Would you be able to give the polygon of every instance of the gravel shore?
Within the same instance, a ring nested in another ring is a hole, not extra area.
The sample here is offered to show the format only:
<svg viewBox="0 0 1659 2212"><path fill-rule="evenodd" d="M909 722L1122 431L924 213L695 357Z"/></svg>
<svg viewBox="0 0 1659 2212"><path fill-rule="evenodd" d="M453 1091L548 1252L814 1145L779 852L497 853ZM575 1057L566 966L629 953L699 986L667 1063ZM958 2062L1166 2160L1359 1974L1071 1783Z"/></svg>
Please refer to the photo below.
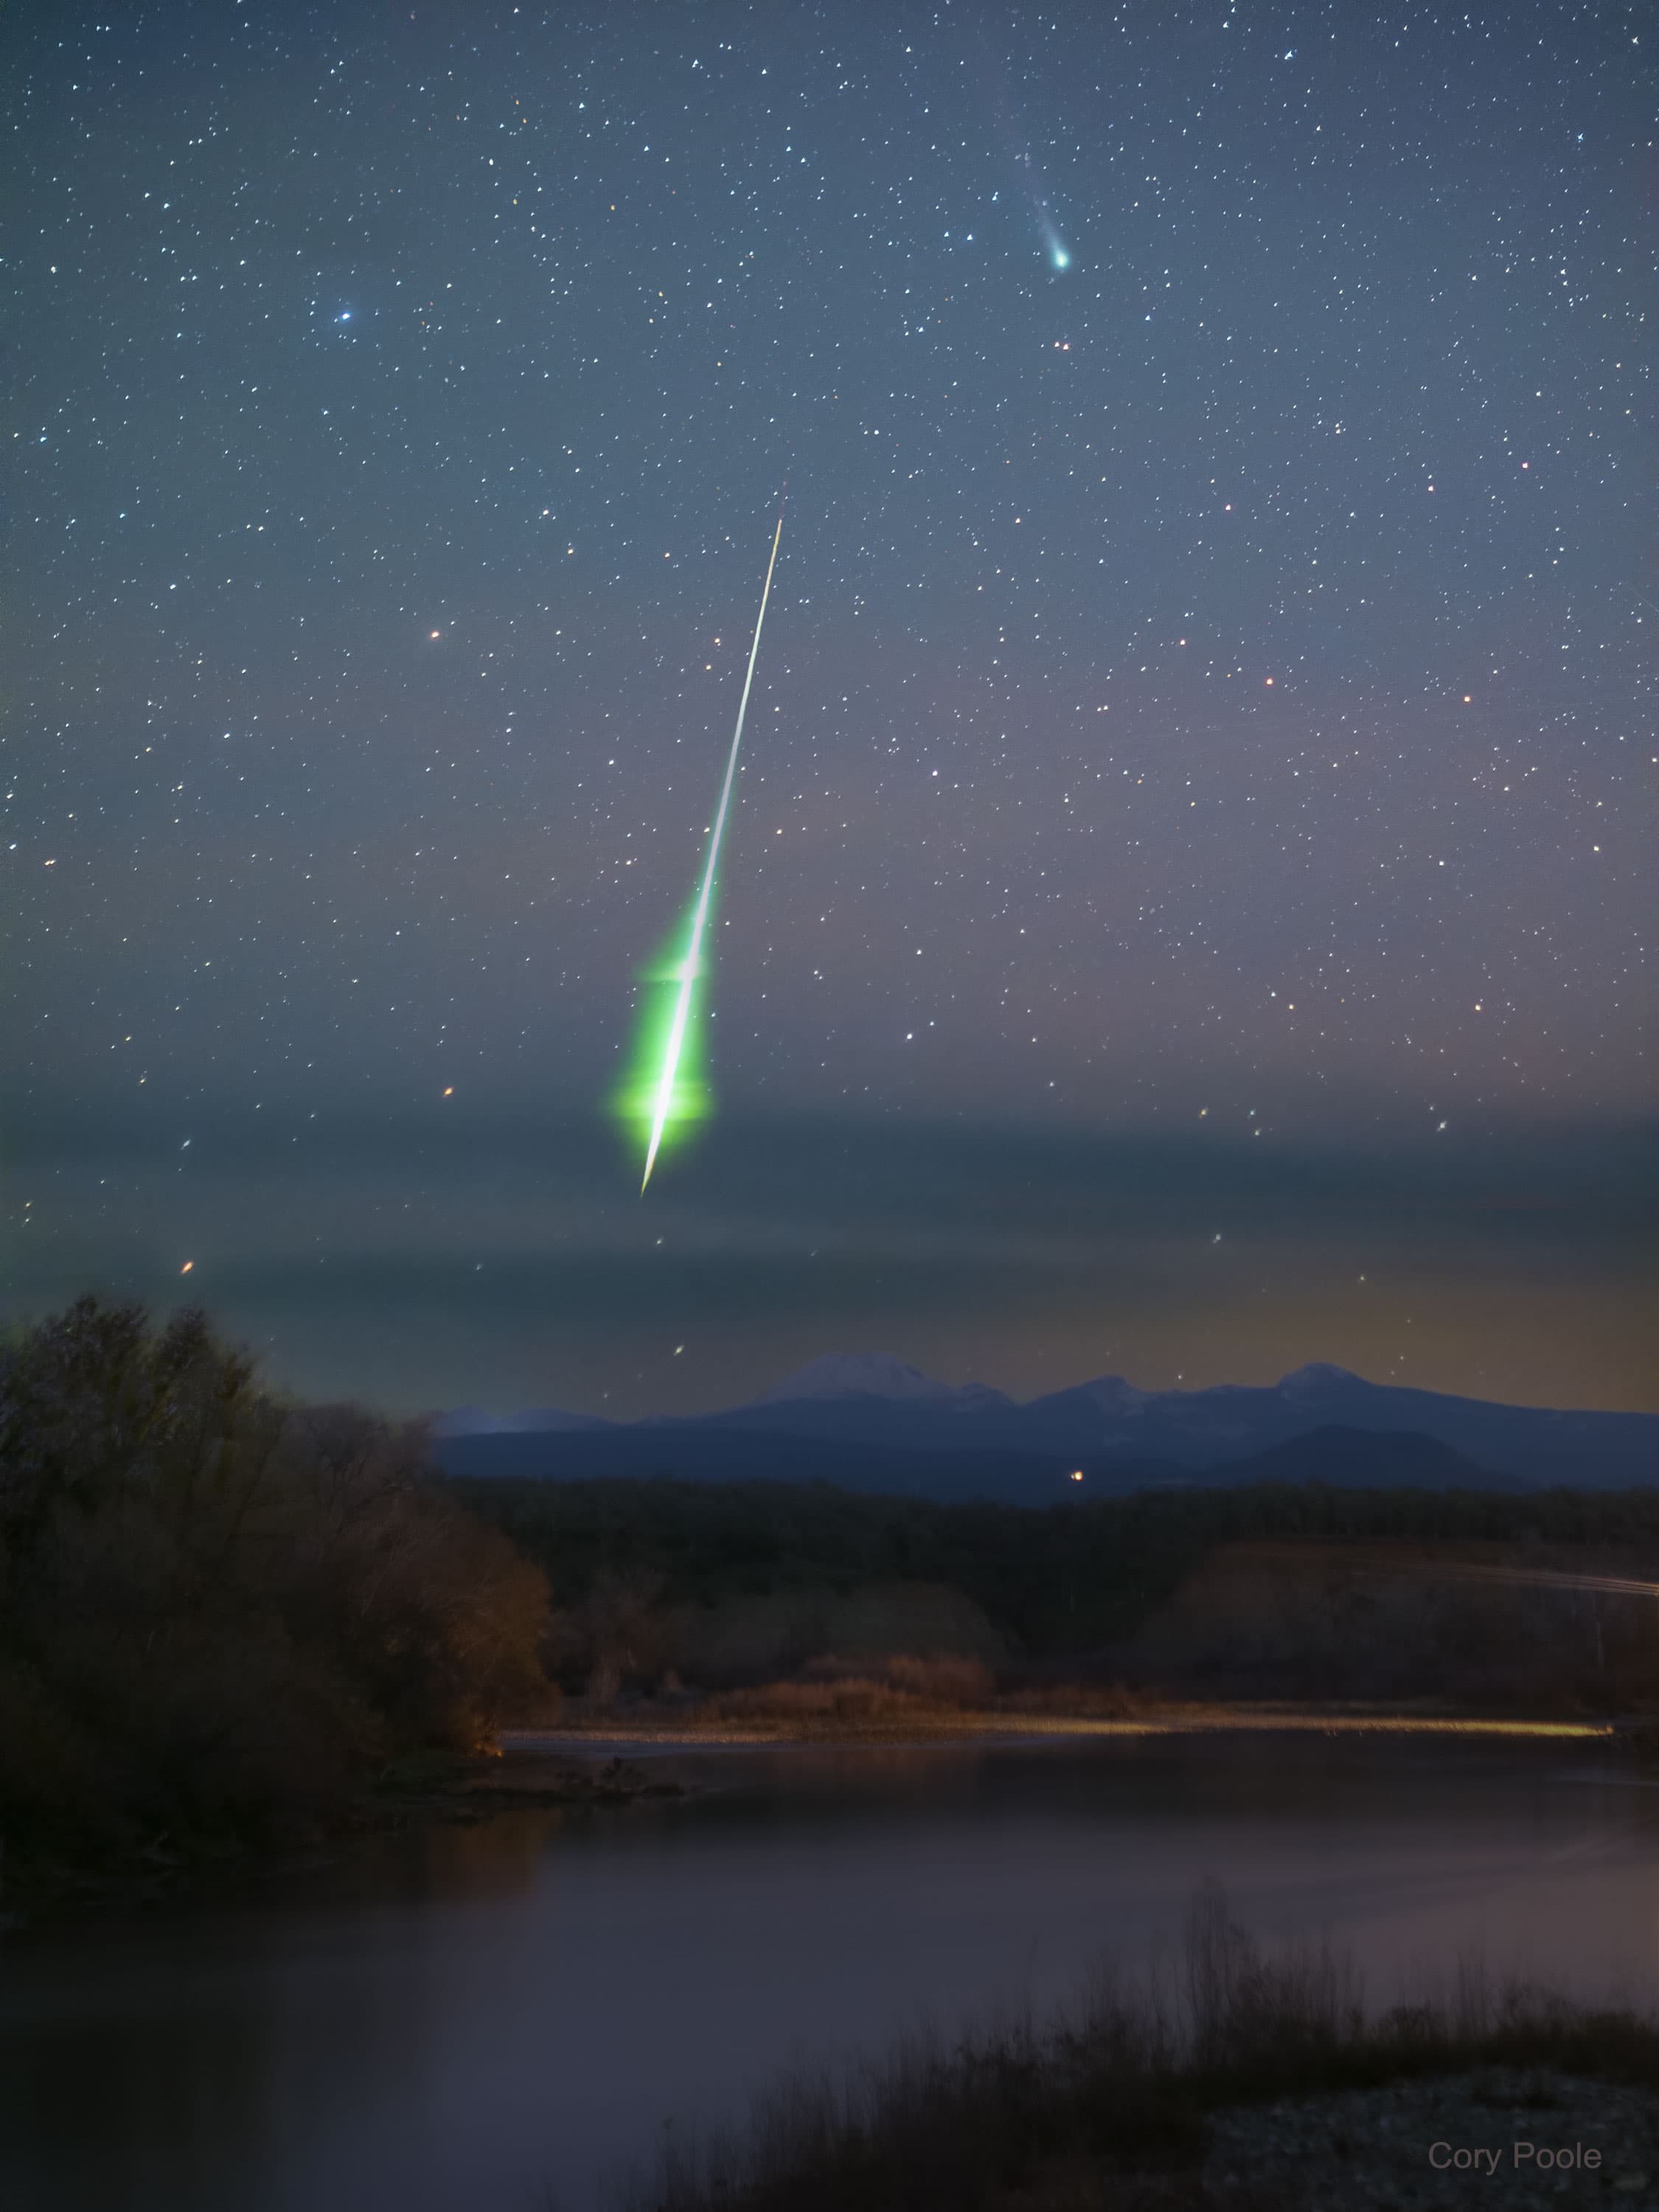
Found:
<svg viewBox="0 0 1659 2212"><path fill-rule="evenodd" d="M1576 2204L1659 2209L1659 2093L1547 2071L1488 2069L1448 2077L1407 2081L1376 2089L1231 2109L1212 2116L1200 2203L1223 2212L1431 2212L1478 2204L1508 2212Z"/></svg>

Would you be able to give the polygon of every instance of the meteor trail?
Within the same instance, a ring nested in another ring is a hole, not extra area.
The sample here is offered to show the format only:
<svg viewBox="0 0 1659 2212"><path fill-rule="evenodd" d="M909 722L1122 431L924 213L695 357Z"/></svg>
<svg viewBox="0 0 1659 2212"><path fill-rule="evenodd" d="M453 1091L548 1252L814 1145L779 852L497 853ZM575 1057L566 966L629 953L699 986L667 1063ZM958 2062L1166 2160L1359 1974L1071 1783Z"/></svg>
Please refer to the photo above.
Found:
<svg viewBox="0 0 1659 2212"><path fill-rule="evenodd" d="M646 1101L638 1118L650 1121L641 1193L647 1187L667 1127L683 1107L676 1091L693 1006L695 988L702 972L702 943L710 912L720 848L729 809L746 713L784 519L781 507L767 571L733 735L697 898L691 913L683 956L666 977L678 987L656 1074L647 1083Z"/></svg>

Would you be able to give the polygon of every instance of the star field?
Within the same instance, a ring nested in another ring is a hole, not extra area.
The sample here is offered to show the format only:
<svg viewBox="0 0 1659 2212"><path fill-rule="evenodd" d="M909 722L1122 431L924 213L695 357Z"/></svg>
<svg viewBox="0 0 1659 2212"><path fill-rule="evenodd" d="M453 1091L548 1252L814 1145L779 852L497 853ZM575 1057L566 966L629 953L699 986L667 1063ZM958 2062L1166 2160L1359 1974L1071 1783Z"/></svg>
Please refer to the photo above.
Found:
<svg viewBox="0 0 1659 2212"><path fill-rule="evenodd" d="M598 1122L629 1046L635 983L691 885L723 762L781 481L789 506L718 906L711 1076L732 1126L944 1127L1239 1149L1482 1146L1648 1111L1645 836L1656 769L1651 430L1655 45L1646 9L1620 5L987 8L307 9L21 10L4 113L13 191L3 240L12 645L4 702L13 1113L32 1221L15 1291L38 1298L87 1275L156 1286L193 1255L197 1127L272 1158L242 1182L244 1285L201 1260L195 1278L304 1370L310 1355L252 1256L327 1268L343 1219L314 1183L332 1133L384 1125L385 1192L349 1249L367 1266L392 1214L441 1279L496 1261L439 1109L576 1131ZM735 1345L747 1310L721 1253L821 1250L810 1168L767 1216L690 1152L652 1232L709 1252ZM684 1336L687 1286L660 1287L598 1140L572 1182L527 1207L547 1252L572 1223L639 1287L595 1358L635 1374L629 1331ZM1291 1328L1231 1336L1202 1296L1218 1373L1322 1355ZM802 1356L886 1316L851 1287L841 1308L802 1308ZM897 1302L945 1365L998 1340ZM1347 1346L1380 1373L1410 1298ZM1633 1377L1583 1369L1578 1393L1632 1402ZM1522 1331L1552 1334L1547 1283L1554 1258Z"/></svg>

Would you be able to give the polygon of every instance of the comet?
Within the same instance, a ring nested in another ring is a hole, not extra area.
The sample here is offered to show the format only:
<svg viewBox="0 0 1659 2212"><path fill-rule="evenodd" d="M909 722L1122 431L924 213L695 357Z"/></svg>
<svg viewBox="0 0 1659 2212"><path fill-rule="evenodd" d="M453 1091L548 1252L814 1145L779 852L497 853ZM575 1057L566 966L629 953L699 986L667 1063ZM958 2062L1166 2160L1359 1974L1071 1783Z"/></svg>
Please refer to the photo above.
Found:
<svg viewBox="0 0 1659 2212"><path fill-rule="evenodd" d="M1048 210L1047 202L1039 202L1039 222L1046 255L1051 267L1057 272L1063 272L1071 266L1072 256Z"/></svg>
<svg viewBox="0 0 1659 2212"><path fill-rule="evenodd" d="M621 1111L647 1133L641 1193L643 1196L663 1145L675 1127L705 1111L702 1089L684 1073L693 1041L697 988L704 975L703 942L710 918L720 850L729 814L743 732L784 520L781 507L767 569L732 738L696 896L678 939L678 950L656 979L673 988L666 1021L650 1019L641 1032L641 1077L622 1095Z"/></svg>

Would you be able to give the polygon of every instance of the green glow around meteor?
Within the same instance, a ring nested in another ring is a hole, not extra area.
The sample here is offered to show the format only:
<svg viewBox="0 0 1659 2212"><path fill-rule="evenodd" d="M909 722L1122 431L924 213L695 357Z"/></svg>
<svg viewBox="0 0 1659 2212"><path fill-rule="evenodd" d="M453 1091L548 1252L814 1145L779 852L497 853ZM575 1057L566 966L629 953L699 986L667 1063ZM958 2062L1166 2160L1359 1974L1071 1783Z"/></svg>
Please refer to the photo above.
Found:
<svg viewBox="0 0 1659 2212"><path fill-rule="evenodd" d="M652 985L641 1021L634 1074L617 1098L617 1111L636 1127L645 1144L642 1194L661 1151L710 1110L708 1091L696 1073L701 993L705 968L703 945L710 919L720 848L730 807L743 730L782 527L781 510L771 550L733 736L698 894L661 965L647 979Z"/></svg>
<svg viewBox="0 0 1659 2212"><path fill-rule="evenodd" d="M659 959L646 973L634 1064L614 1103L619 1117L635 1129L647 1158L641 1191L658 1156L670 1150L711 1110L711 1096L698 1071L703 977L692 947L696 931L697 905L690 907Z"/></svg>

